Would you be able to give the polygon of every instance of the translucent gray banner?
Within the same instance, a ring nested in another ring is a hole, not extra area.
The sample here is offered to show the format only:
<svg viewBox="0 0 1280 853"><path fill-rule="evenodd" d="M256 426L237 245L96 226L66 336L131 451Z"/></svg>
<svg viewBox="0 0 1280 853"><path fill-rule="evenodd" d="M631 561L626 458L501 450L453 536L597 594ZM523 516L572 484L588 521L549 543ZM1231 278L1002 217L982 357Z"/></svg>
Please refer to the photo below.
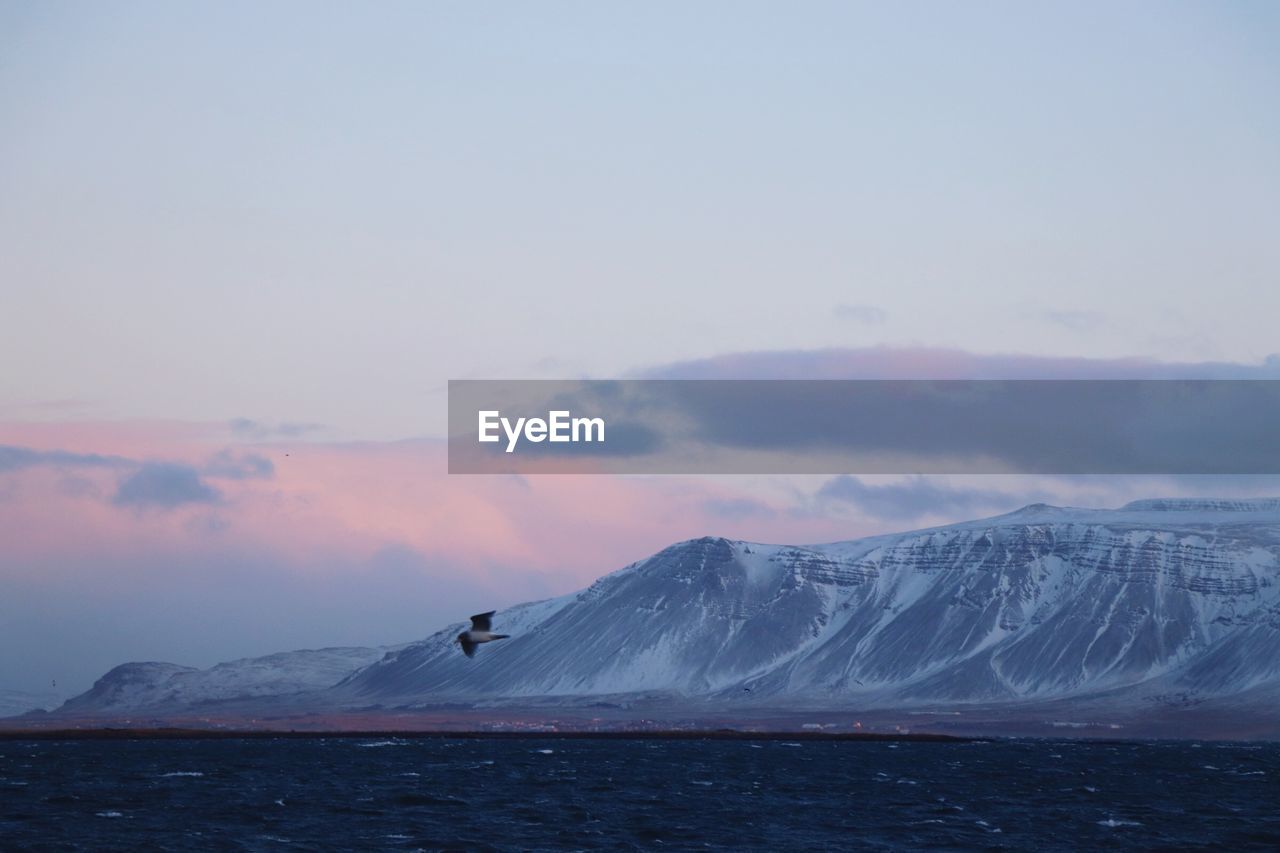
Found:
<svg viewBox="0 0 1280 853"><path fill-rule="evenodd" d="M590 474L897 474L1028 473L1051 474L1276 474L1280 466L1280 380L946 380L454 380L449 382L449 473Z"/></svg>

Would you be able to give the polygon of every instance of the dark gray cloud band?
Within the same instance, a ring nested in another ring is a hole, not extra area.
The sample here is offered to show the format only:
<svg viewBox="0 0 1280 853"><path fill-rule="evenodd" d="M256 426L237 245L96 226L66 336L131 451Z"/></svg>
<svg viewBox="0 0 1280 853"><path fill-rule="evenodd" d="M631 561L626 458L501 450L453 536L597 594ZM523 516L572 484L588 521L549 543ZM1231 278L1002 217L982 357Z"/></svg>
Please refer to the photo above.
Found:
<svg viewBox="0 0 1280 853"><path fill-rule="evenodd" d="M455 473L862 474L1280 474L1280 380L1198 380L793 380L456 381L450 383L450 471ZM503 417L542 417L555 410L606 421L606 439L602 444L519 441L510 453L505 440L484 445L477 441L478 411L500 411Z"/></svg>

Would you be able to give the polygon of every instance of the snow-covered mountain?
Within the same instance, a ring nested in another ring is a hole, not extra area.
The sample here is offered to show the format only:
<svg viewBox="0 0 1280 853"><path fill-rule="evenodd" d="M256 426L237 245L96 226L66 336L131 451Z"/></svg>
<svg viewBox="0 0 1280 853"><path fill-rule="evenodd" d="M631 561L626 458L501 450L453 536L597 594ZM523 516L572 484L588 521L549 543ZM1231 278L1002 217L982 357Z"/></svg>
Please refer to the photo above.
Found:
<svg viewBox="0 0 1280 853"><path fill-rule="evenodd" d="M58 695L52 691L40 693L12 690L0 690L0 717L13 716L35 710L45 710L61 704Z"/></svg>
<svg viewBox="0 0 1280 853"><path fill-rule="evenodd" d="M999 517L920 531L814 546L765 545L715 538L685 541L603 578L579 593L500 611L493 626L512 638L482 647L473 660L462 655L452 640L464 625L452 624L422 641L392 650L327 650L240 661L203 671L154 663L118 667L58 713L109 713L144 707L173 709L229 699L297 694L300 707L333 709L418 708L449 704L540 705L625 696L686 700L708 706L889 707L1126 701L1145 696L1178 696L1192 701L1249 695L1280 696L1280 499L1223 501L1143 500L1114 511L1033 506Z"/></svg>
<svg viewBox="0 0 1280 853"><path fill-rule="evenodd" d="M464 700L651 693L814 702L853 699L872 704L1037 700L1094 693L1145 683L1221 695L1280 680L1280 501L1164 501L1135 502L1119 510L1084 510L1035 505L995 518L927 530L819 546L777 546L707 538L680 543L609 576L577 594L500 613L494 625L514 638L482 649L474 661L460 656L452 643L459 623L362 669L339 687L348 700L394 705Z"/></svg>
<svg viewBox="0 0 1280 853"><path fill-rule="evenodd" d="M91 689L63 704L57 711L68 715L130 713L142 710L164 711L210 709L221 703L268 697L283 697L328 688L354 671L379 659L390 650L383 648L342 647L288 652L222 663L205 670L170 663L154 662L127 663L113 668L95 683Z"/></svg>

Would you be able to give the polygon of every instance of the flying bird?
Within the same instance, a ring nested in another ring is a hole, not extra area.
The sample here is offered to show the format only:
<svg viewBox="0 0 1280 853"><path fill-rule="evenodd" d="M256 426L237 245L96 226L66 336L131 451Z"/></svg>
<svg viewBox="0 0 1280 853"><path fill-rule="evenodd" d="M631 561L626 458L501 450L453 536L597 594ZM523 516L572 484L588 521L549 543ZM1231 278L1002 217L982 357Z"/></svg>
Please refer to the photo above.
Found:
<svg viewBox="0 0 1280 853"><path fill-rule="evenodd" d="M471 621L472 625L470 629L459 634L456 639L467 657L473 657L478 644L509 638L509 635L491 633L491 620L496 611L489 612L472 616Z"/></svg>

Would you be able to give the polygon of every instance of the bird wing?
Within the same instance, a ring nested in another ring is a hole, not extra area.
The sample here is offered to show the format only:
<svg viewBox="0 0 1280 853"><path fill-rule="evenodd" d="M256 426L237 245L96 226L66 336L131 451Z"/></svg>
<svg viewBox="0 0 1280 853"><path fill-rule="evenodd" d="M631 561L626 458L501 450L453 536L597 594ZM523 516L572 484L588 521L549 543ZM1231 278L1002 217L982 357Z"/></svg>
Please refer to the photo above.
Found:
<svg viewBox="0 0 1280 853"><path fill-rule="evenodd" d="M464 653L469 659L474 656L475 651L479 644L464 639L460 641L461 646Z"/></svg>
<svg viewBox="0 0 1280 853"><path fill-rule="evenodd" d="M472 630L477 631L482 631L487 632L491 630L491 618L497 611L490 611L486 613L471 616Z"/></svg>

